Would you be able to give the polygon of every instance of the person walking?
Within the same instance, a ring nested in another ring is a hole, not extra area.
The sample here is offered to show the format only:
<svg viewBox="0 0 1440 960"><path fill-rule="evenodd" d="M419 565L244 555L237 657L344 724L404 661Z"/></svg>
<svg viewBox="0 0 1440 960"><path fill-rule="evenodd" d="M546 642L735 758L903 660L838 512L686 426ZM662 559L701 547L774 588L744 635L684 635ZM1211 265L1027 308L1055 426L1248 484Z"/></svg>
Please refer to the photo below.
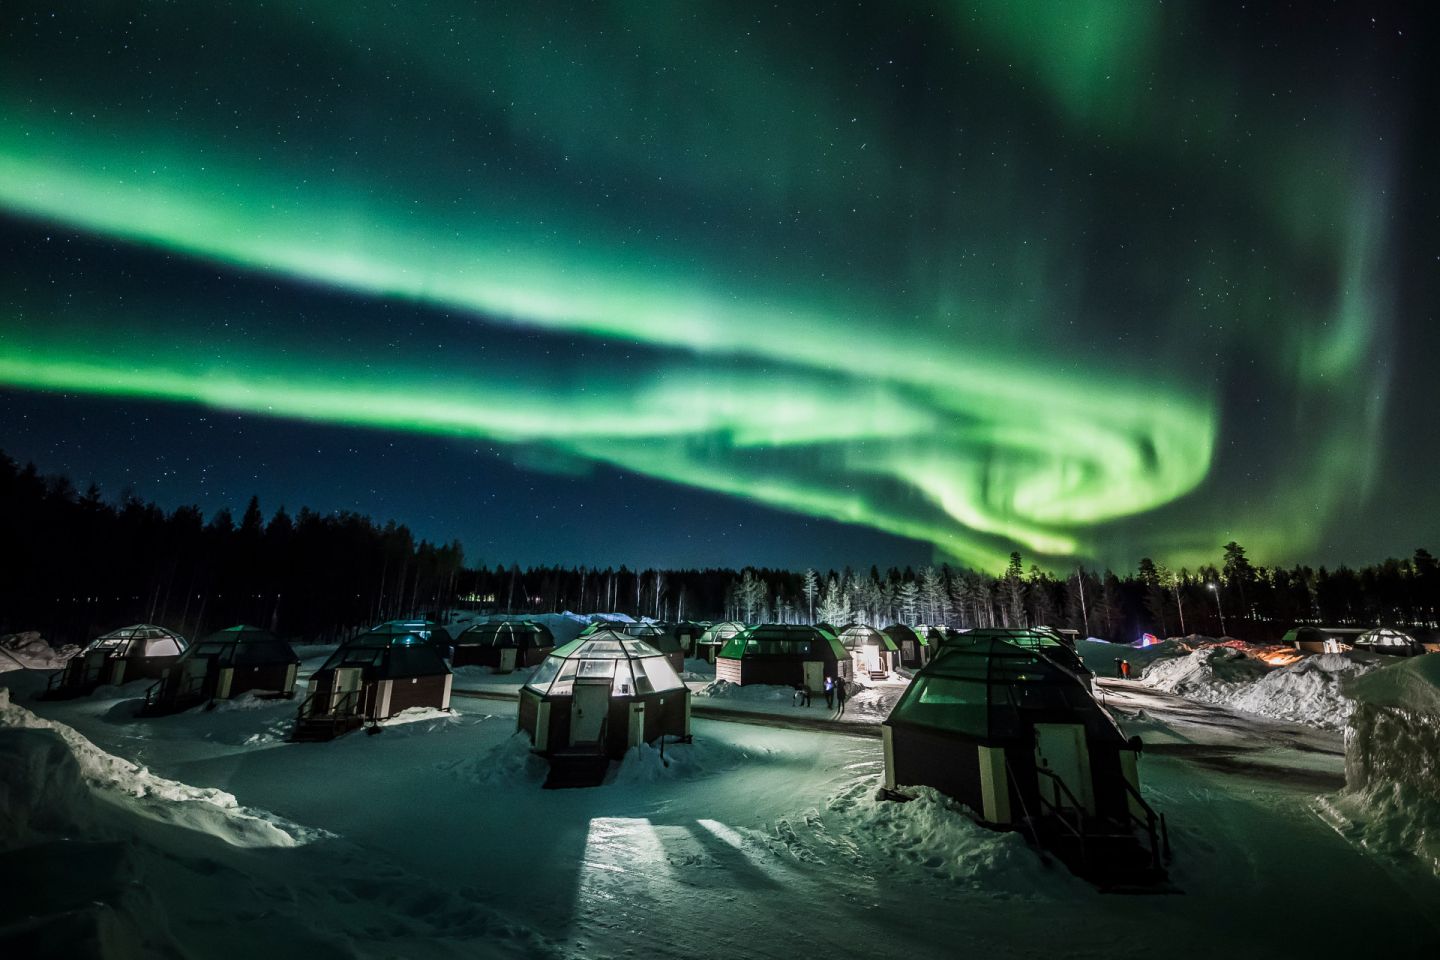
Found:
<svg viewBox="0 0 1440 960"><path fill-rule="evenodd" d="M835 694L837 706L837 717L843 716L847 697L846 683L843 677L836 679L835 688Z"/></svg>
<svg viewBox="0 0 1440 960"><path fill-rule="evenodd" d="M833 709L834 705L835 687L834 677L827 676L825 679L825 696L828 709Z"/></svg>

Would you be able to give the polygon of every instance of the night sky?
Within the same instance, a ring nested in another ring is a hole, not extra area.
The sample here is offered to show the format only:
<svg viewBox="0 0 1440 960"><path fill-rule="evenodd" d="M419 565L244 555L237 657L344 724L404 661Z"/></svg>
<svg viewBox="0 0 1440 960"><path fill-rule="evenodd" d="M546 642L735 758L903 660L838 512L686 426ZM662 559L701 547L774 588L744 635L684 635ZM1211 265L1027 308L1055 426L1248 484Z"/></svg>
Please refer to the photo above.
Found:
<svg viewBox="0 0 1440 960"><path fill-rule="evenodd" d="M3 3L0 26L0 449L49 470L176 506L347 509L401 521L432 540L462 539L471 563L856 566L953 561L999 570L1012 548L1045 565L1212 562L1236 538L1261 562L1364 562L1440 544L1434 365L1437 350L1436 57L1418 5L1019 0L850 4L334 2Z"/></svg>

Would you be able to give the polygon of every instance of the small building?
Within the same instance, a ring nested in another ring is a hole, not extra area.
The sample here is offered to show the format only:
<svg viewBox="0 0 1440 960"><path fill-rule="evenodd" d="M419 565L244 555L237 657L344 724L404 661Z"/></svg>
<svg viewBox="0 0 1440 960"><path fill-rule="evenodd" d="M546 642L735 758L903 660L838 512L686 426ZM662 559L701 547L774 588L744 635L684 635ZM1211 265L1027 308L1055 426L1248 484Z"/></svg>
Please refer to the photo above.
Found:
<svg viewBox="0 0 1440 960"><path fill-rule="evenodd" d="M251 691L281 697L293 697L300 660L289 643L279 639L269 632L253 626L238 625L210 635L192 645L147 693L143 714L158 714L176 712L206 701L226 700Z"/></svg>
<svg viewBox="0 0 1440 960"><path fill-rule="evenodd" d="M1407 633L1394 628L1377 627L1360 634L1354 639L1353 644L1356 648L1380 654L1405 657L1421 655L1427 652L1424 646Z"/></svg>
<svg viewBox="0 0 1440 960"><path fill-rule="evenodd" d="M433 646L447 659L452 655L452 640L449 631L434 621L418 619L400 619L388 621L372 627L366 634L386 634L394 636L414 636Z"/></svg>
<svg viewBox="0 0 1440 960"><path fill-rule="evenodd" d="M598 630L561 647L548 656L521 690L517 728L528 733L536 751L551 757L569 755L619 757L626 749L667 736L690 737L690 692L663 653L647 642L614 629Z"/></svg>
<svg viewBox="0 0 1440 960"><path fill-rule="evenodd" d="M1326 627L1311 625L1300 625L1284 633L1281 643L1306 653L1339 653L1351 649L1358 637L1366 632L1364 628Z"/></svg>
<svg viewBox="0 0 1440 960"><path fill-rule="evenodd" d="M1109 880L1163 876L1160 860L1165 826L1140 795L1138 773L1139 739L1127 740L1115 721L1072 673L1036 650L1027 650L994 635L971 642L945 644L917 674L882 726L886 792L900 798L905 786L930 786L962 802L984 825L998 829L1025 829L1078 873L1101 871Z"/></svg>
<svg viewBox="0 0 1440 960"><path fill-rule="evenodd" d="M706 630L708 625L689 621L680 621L670 625L671 631L679 643L685 658L697 656L697 642Z"/></svg>
<svg viewBox="0 0 1440 960"><path fill-rule="evenodd" d="M508 673L518 668L528 668L538 665L554 650L555 644L551 631L543 624L533 621L494 620L472 626L455 638L451 663L456 667L471 665L489 666L497 673Z"/></svg>
<svg viewBox="0 0 1440 960"><path fill-rule="evenodd" d="M837 636L850 655L852 662L852 672L856 675L864 675L876 680L886 679L898 665L898 646L889 635L862 624L849 624Z"/></svg>
<svg viewBox="0 0 1440 960"><path fill-rule="evenodd" d="M328 740L368 723L379 721L416 706L449 710L453 676L437 645L417 633L405 633L393 624L383 624L342 644L311 677L308 695L300 706L292 740Z"/></svg>
<svg viewBox="0 0 1440 960"><path fill-rule="evenodd" d="M153 624L136 624L112 631L95 639L66 663L65 667L55 673L42 697L49 699L62 699L86 695L103 685L118 685L140 679L159 679L178 661L189 645L188 641L177 633Z"/></svg>
<svg viewBox="0 0 1440 960"><path fill-rule="evenodd" d="M881 631L896 645L896 658L900 667L917 668L927 662L933 650L945 641L946 634L943 627L920 625L913 628L904 624L896 624L886 627Z"/></svg>
<svg viewBox="0 0 1440 960"><path fill-rule="evenodd" d="M636 622L625 625L622 632L629 636L644 640L663 653L673 668L679 673L684 671L685 652L678 638L667 625L649 622Z"/></svg>
<svg viewBox="0 0 1440 960"><path fill-rule="evenodd" d="M835 635L814 626L779 624L768 624L749 628L731 637L718 652L716 659L716 679L740 685L757 684L781 685L807 689L813 693L824 692L826 677L850 679L853 675L850 653Z"/></svg>
<svg viewBox="0 0 1440 960"><path fill-rule="evenodd" d="M696 642L696 656L714 664L719 651L730 639L747 629L746 625L737 621L721 621L710 625L702 633Z"/></svg>

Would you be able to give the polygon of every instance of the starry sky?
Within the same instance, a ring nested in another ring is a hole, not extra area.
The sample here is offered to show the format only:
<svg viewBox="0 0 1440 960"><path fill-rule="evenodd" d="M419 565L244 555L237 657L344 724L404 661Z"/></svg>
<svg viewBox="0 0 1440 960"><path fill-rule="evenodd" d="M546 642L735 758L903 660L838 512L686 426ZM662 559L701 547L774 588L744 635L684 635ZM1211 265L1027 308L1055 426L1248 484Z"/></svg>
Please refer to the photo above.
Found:
<svg viewBox="0 0 1440 960"><path fill-rule="evenodd" d="M0 28L0 448L39 467L176 506L310 505L396 518L430 539L461 539L472 562L662 565L885 565L946 560L998 570L1012 549L1055 570L1079 562L1131 568L1139 555L1194 566L1236 538L1261 562L1363 562L1437 543L1433 367L1436 343L1435 75L1418 12L1406 4L1259 4L1122 0L909 0L855 4L374 2L370 1L8 3Z"/></svg>

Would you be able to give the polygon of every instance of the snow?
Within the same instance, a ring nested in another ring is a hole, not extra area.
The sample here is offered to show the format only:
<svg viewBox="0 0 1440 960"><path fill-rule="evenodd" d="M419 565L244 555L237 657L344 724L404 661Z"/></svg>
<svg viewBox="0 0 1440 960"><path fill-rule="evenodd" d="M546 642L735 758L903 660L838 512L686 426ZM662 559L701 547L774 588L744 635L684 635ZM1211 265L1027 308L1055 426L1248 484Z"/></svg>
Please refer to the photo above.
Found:
<svg viewBox="0 0 1440 960"><path fill-rule="evenodd" d="M772 704L776 706L797 704L797 690L791 686L781 685L753 684L743 685L724 680L715 680L694 691L694 696L718 700L742 701L752 703Z"/></svg>
<svg viewBox="0 0 1440 960"><path fill-rule="evenodd" d="M873 785L863 781L829 800L827 809L840 813L846 834L865 837L889 850L895 861L888 873L918 872L945 884L959 884L989 891L1001 890L1016 894L1034 892L1047 886L1074 887L1073 893L1084 895L1080 882L1067 873L1048 870L1018 832L996 832L978 825L963 805L935 789L923 786L906 788L905 793L914 798L906 803L881 799Z"/></svg>
<svg viewBox="0 0 1440 960"><path fill-rule="evenodd" d="M212 788L199 788L156 776L144 768L102 750L68 725L46 720L10 701L9 689L0 688L0 730L51 730L68 750L68 762L61 751L50 748L31 750L27 757L34 766L25 779L35 782L48 781L55 767L63 764L68 769L60 777L70 788L69 763L73 763L79 779L100 799L125 806L143 816L203 832L240 847L298 846L322 834L266 813L242 807L232 794ZM62 804L73 811L81 808L74 797L63 797ZM26 823L19 818L9 822L14 830L23 831ZM13 791L17 787L12 779L8 785ZM16 840L14 835L0 840Z"/></svg>
<svg viewBox="0 0 1440 960"><path fill-rule="evenodd" d="M515 702L457 697L454 712L318 744L287 744L269 733L294 718L294 702L253 700L160 718L135 718L128 688L70 701L35 702L36 719L64 726L118 763L193 791L218 791L248 811L323 830L300 847L242 847L182 822L142 814L129 794L85 782L64 740L52 729L0 730L0 745L31 737L49 741L0 757L0 784L38 792L3 801L27 812L25 840L0 843L0 873L23 892L0 897L0 942L18 957L40 952L9 949L15 929L39 923L64 955L335 957L724 957L786 960L812 947L828 957L909 958L968 954L1019 957L1056 954L1087 957L1354 956L1363 951L1432 956L1440 941L1432 910L1440 880L1397 875L1391 863L1338 836L1308 809L1315 792L1306 780L1275 777L1272 769L1316 762L1313 751L1288 748L1277 721L1229 724L1230 714L1134 683L1113 694L1158 731L1172 729L1176 752L1147 748L1141 762L1145 793L1169 818L1182 897L1105 897L1030 851L1020 834L985 831L947 798L923 790L910 804L877 800L884 755L872 728L804 729L696 717L691 745L636 748L594 790L542 790L546 764L516 732ZM1223 732L1231 759L1261 741L1267 765L1261 772L1200 766L1191 759L1206 732ZM1271 891L1343 891L1347 910L1306 910L1303 922L1290 922ZM776 716L825 718L823 702L811 712L761 701L750 705ZM14 690L43 688L42 673L15 671ZM75 946L67 939L97 932L108 952ZM155 798L154 803L198 807L205 801ZM1163 716L1175 704L1193 727ZM722 708L727 698L695 701Z"/></svg>
<svg viewBox="0 0 1440 960"><path fill-rule="evenodd" d="M709 682L715 679L715 665L702 658L686 658L684 662L684 668L681 674L681 680L692 681Z"/></svg>
<svg viewBox="0 0 1440 960"><path fill-rule="evenodd" d="M1235 641L1207 644L1186 652L1189 641L1151 659L1140 677L1140 683L1203 703L1222 704L1247 713L1337 730L1343 728L1355 705L1346 691L1346 682L1380 665L1385 660L1366 653L1299 655L1285 648L1259 647Z"/></svg>
<svg viewBox="0 0 1440 960"><path fill-rule="evenodd" d="M34 630L0 637L0 673L23 669L42 670L52 670L60 668L81 649L73 644L67 644L56 650Z"/></svg>
<svg viewBox="0 0 1440 960"><path fill-rule="evenodd" d="M1098 677L1116 677L1115 660L1129 660L1134 675L1138 676L1148 664L1156 660L1186 654L1211 639L1193 636L1185 638L1171 638L1147 647L1113 643L1096 638L1087 638L1077 642L1076 649L1082 661Z"/></svg>
<svg viewBox="0 0 1440 960"><path fill-rule="evenodd" d="M1428 655L1406 659L1356 678L1350 683L1348 693L1356 702L1431 716L1440 716L1440 656Z"/></svg>
<svg viewBox="0 0 1440 960"><path fill-rule="evenodd" d="M1440 731L1440 655L1430 654L1396 663L1353 680L1348 689L1356 704L1346 732L1346 788L1340 797L1322 806L1339 832L1361 845L1392 857L1413 860L1440 877Z"/></svg>

